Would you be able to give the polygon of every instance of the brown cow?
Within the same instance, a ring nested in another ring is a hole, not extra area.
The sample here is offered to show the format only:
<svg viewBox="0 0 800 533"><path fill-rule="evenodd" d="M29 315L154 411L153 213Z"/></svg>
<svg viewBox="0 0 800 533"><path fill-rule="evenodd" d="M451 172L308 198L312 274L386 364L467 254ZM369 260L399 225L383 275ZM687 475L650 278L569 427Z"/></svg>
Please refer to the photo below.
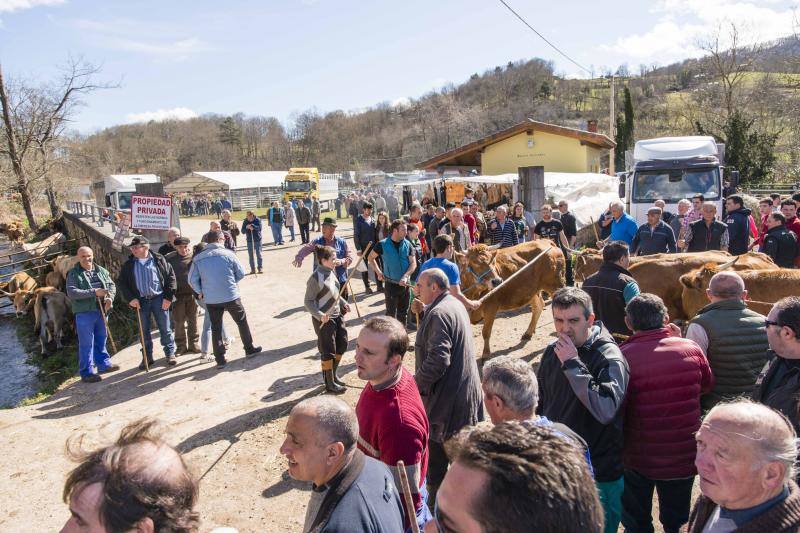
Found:
<svg viewBox="0 0 800 533"><path fill-rule="evenodd" d="M63 348L62 339L63 329L67 321L67 317L70 306L70 302L65 293L55 290L46 291L51 287L38 290L35 303L36 329L39 335L42 355L47 355L47 345L55 341L57 350Z"/></svg>
<svg viewBox="0 0 800 533"><path fill-rule="evenodd" d="M574 280L581 282L598 271L603 261L602 252L592 248L587 248L580 251L576 256L574 272ZM635 264L643 261L656 259L670 254L655 254L647 256L630 256L630 264Z"/></svg>
<svg viewBox="0 0 800 533"><path fill-rule="evenodd" d="M509 283L490 296L477 310L471 312L470 317L473 325L484 319L482 331L484 343L483 356L487 358L491 354L490 345L491 331L497 312L503 310L514 310L527 305L531 305L531 320L522 340L529 340L535 331L538 320L544 308L544 302L539 292L546 291L551 294L564 285L565 262L563 253L548 240L537 240L502 249L492 249L484 245L476 245L463 254L457 254L456 259L459 264L462 290L470 299L478 299L549 248L548 254Z"/></svg>
<svg viewBox="0 0 800 533"><path fill-rule="evenodd" d="M723 264L730 261L734 257L726 252L716 251L673 254L660 254L659 258L639 262L629 267L630 274L636 279L641 291L655 294L661 297L667 307L669 315L672 319L690 319L693 315L686 314L682 302L682 284L679 277L708 263ZM777 267L767 255L755 252L750 252L740 256L734 267L737 270L761 270L776 269Z"/></svg>
<svg viewBox="0 0 800 533"><path fill-rule="evenodd" d="M80 261L78 256L61 255L54 258L50 263L53 267L53 271L59 274L62 280L66 281L69 271Z"/></svg>
<svg viewBox="0 0 800 533"><path fill-rule="evenodd" d="M16 316L20 318L26 314L32 304L33 291L37 288L37 283L35 279L23 272L17 272L8 283L7 281L4 289L0 289L0 293L8 297L13 304L16 312Z"/></svg>
<svg viewBox="0 0 800 533"><path fill-rule="evenodd" d="M769 270L739 270L737 273L743 280L748 293L748 299L755 301L747 305L756 311L765 315L769 313L773 303L786 296L800 296L800 270L790 269L773 269ZM736 266L741 261L739 257L723 265L708 263L699 268L681 276L683 306L689 316L695 316L700 309L710 303L706 294L711 278L719 272Z"/></svg>
<svg viewBox="0 0 800 533"><path fill-rule="evenodd" d="M45 286L52 287L56 288L60 290L62 286L63 282L61 275L57 272L53 271L46 274L45 281Z"/></svg>
<svg viewBox="0 0 800 533"><path fill-rule="evenodd" d="M20 289L33 290L37 285L36 280L25 272L16 272L8 281L0 282L0 291L6 291L9 293L14 293Z"/></svg>

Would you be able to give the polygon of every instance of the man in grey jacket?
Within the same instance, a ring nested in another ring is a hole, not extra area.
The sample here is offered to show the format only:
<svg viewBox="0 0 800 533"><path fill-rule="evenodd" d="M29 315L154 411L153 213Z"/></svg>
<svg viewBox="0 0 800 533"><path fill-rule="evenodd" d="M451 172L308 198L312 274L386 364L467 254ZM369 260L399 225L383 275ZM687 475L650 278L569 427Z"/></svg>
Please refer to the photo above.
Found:
<svg viewBox="0 0 800 533"><path fill-rule="evenodd" d="M224 368L227 362L225 356L226 351L221 332L224 311L228 311L238 327L245 350L245 355L248 356L262 351L260 346L254 346L245 311L240 298L238 283L244 276L244 271L235 254L224 246L224 233L218 230L215 235L216 239L194 258L189 273L189 285L206 305L212 325L212 342L218 370Z"/></svg>
<svg viewBox="0 0 800 533"><path fill-rule="evenodd" d="M427 481L430 502L434 502L437 491L448 468L448 459L444 449L444 442L464 427L472 425L483 420L483 398L480 378L473 349L472 331L468 314L463 304L450 293L447 275L441 269L433 268L421 273L417 286L418 297L426 307L415 341L416 369L415 377L430 424L429 450Z"/></svg>

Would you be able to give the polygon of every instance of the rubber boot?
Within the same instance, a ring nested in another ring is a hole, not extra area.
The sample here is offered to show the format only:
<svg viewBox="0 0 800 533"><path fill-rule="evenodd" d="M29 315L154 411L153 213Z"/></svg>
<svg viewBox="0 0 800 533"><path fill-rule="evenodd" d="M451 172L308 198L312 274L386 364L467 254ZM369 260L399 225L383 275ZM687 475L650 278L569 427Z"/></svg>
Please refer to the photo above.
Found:
<svg viewBox="0 0 800 533"><path fill-rule="evenodd" d="M341 394L346 392L346 387L339 385L334 381L333 374L333 370L331 369L329 370L323 370L323 375L325 386L326 392L334 394Z"/></svg>
<svg viewBox="0 0 800 533"><path fill-rule="evenodd" d="M337 372L340 362L342 358L342 354L336 354L333 363L333 379L334 383L342 387L346 387L346 383L344 382L338 377Z"/></svg>

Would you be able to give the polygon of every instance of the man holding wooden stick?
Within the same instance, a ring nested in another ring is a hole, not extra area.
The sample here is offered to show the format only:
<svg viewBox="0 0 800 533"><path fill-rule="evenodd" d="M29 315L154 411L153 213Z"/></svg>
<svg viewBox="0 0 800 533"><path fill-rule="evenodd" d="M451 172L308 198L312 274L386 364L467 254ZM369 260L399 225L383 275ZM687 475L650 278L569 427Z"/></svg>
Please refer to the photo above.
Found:
<svg viewBox="0 0 800 533"><path fill-rule="evenodd" d="M335 273L340 286L344 288L342 295L346 301L349 296L348 287L348 269L353 262L352 252L349 250L346 240L334 234L337 227L337 221L330 217L326 217L322 223L322 235L300 248L291 265L300 268L305 257L314 253L317 246L329 246L336 250Z"/></svg>
<svg viewBox="0 0 800 533"><path fill-rule="evenodd" d="M427 506L427 492L425 488L425 478L427 469L429 428L428 421L419 391L412 375L403 368L402 361L409 344L408 334L400 322L390 317L376 317L367 321L358 336L355 358L359 378L367 381L355 408L359 424L359 448L368 456L386 463L394 475L396 486L402 487L403 472L407 475L412 508L405 504L407 518L413 517L420 529L432 517ZM399 460L403 465L402 473L397 465Z"/></svg>
<svg viewBox="0 0 800 533"><path fill-rule="evenodd" d="M103 314L111 309L117 288L106 269L94 263L92 248L82 247L76 252L80 262L68 272L66 286L67 295L70 299L75 320L78 338L79 370L83 382L94 383L102 380L100 374L120 370L119 366L112 363L106 347L107 331ZM99 301L102 301L103 309L100 308Z"/></svg>

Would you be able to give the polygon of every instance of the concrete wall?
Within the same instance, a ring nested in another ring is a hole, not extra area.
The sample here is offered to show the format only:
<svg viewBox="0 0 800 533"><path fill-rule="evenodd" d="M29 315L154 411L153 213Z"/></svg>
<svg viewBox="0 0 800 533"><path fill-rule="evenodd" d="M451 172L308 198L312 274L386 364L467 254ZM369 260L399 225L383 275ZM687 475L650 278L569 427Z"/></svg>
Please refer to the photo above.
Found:
<svg viewBox="0 0 800 533"><path fill-rule="evenodd" d="M118 277L122 265L127 259L131 251L125 246L121 253L112 247L113 234L111 234L110 223L100 228L89 218L81 218L64 210L63 214L64 224L69 238L76 238L78 246L90 246L94 253L95 262L108 270L114 279Z"/></svg>
<svg viewBox="0 0 800 533"><path fill-rule="evenodd" d="M524 132L486 147L481 158L482 175L491 175L511 173L516 174L519 167L543 166L545 171L552 172L598 172L600 168L600 157L604 151L581 144L578 139L537 131L530 136ZM532 146L528 146L528 140L534 141Z"/></svg>

